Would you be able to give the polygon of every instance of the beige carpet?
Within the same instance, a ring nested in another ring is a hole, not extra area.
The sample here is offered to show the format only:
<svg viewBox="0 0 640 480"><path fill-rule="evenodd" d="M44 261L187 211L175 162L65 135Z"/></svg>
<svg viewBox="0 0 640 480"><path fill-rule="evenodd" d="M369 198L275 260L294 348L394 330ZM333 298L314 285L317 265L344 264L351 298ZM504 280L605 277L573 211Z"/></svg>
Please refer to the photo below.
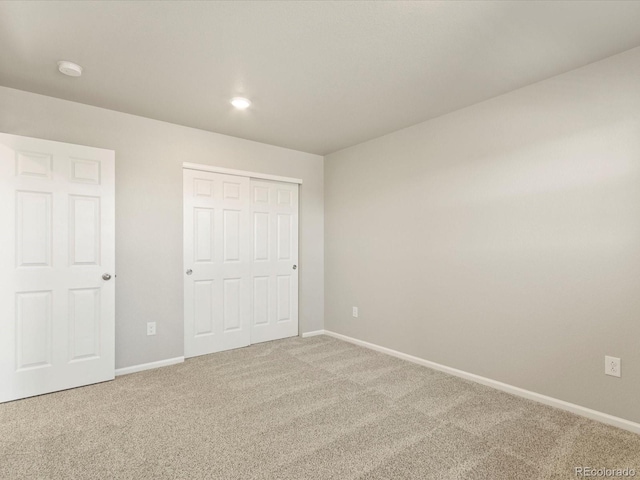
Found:
<svg viewBox="0 0 640 480"><path fill-rule="evenodd" d="M165 479L493 479L576 479L573 467L612 468L635 467L640 478L640 436L635 435L321 335L307 339L292 338L189 360L183 364L120 377L115 381L0 405L0 479Z"/></svg>

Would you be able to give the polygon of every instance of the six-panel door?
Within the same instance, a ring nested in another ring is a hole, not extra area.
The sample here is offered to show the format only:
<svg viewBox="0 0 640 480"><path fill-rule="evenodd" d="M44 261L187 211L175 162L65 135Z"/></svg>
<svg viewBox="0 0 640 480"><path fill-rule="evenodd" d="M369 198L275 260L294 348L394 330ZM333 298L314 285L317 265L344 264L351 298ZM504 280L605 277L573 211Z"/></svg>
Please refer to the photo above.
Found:
<svg viewBox="0 0 640 480"><path fill-rule="evenodd" d="M251 324L251 344L294 336L298 334L298 184L251 179L252 253L252 296L253 304Z"/></svg>
<svg viewBox="0 0 640 480"><path fill-rule="evenodd" d="M114 375L114 323L115 279L104 281L102 275L109 272L114 278L115 256L114 221L114 152L105 150L0 133L0 401L6 401L113 379Z"/></svg>
<svg viewBox="0 0 640 480"><path fill-rule="evenodd" d="M246 346L250 344L250 295L249 178L184 169L184 232L185 358Z"/></svg>

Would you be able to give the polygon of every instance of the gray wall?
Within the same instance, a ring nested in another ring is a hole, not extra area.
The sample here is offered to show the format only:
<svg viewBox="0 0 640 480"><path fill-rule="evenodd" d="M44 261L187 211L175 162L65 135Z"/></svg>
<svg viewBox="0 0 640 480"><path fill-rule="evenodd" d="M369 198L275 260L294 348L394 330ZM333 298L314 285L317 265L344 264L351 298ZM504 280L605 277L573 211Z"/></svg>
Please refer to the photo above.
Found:
<svg viewBox="0 0 640 480"><path fill-rule="evenodd" d="M640 410L640 48L453 113L338 152L325 157L325 329L638 422ZM622 357L622 379L604 376L604 355ZM351 306L360 307L360 318L351 318Z"/></svg>
<svg viewBox="0 0 640 480"><path fill-rule="evenodd" d="M299 307L301 332L323 329L323 157L184 127L71 102L0 87L0 131L9 133L116 150L116 268L118 276L116 290L116 367L120 368L183 355L182 188L182 161L302 178L304 182L300 190L300 287ZM146 337L146 321L157 321L157 336Z"/></svg>

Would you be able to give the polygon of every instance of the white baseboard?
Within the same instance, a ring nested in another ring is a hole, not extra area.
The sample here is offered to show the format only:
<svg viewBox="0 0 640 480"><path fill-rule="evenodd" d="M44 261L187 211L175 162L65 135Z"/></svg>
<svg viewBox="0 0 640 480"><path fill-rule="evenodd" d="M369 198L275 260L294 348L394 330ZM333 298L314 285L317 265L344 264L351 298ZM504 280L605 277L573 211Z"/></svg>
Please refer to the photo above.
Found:
<svg viewBox="0 0 640 480"><path fill-rule="evenodd" d="M306 338L315 336L322 335L326 333L325 330L318 330L314 331L306 332L302 333L302 338Z"/></svg>
<svg viewBox="0 0 640 480"><path fill-rule="evenodd" d="M640 435L640 423L638 423L551 397L517 387L481 376L433 362L394 350L333 332L324 329L323 334L348 342L424 366L455 376L472 381L521 397L560 409L635 433ZM309 332L317 336L317 332Z"/></svg>
<svg viewBox="0 0 640 480"><path fill-rule="evenodd" d="M133 366L117 369L115 371L116 376L124 375L147 370L168 366L184 362L185 359L182 355L181 357L177 357Z"/></svg>

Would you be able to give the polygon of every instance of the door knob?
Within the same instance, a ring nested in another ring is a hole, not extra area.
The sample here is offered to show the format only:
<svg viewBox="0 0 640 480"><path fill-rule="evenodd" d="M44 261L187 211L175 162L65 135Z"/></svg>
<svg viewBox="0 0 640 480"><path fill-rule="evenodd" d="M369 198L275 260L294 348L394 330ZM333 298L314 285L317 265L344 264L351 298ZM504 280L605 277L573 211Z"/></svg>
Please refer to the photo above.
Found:
<svg viewBox="0 0 640 480"><path fill-rule="evenodd" d="M106 281L110 280L111 279L111 275L109 273L105 273L102 275L102 279Z"/></svg>
<svg viewBox="0 0 640 480"><path fill-rule="evenodd" d="M191 275L193 273L192 269L188 269L186 272L187 275Z"/></svg>
<svg viewBox="0 0 640 480"><path fill-rule="evenodd" d="M296 270L297 269L297 265L293 265L293 269Z"/></svg>

